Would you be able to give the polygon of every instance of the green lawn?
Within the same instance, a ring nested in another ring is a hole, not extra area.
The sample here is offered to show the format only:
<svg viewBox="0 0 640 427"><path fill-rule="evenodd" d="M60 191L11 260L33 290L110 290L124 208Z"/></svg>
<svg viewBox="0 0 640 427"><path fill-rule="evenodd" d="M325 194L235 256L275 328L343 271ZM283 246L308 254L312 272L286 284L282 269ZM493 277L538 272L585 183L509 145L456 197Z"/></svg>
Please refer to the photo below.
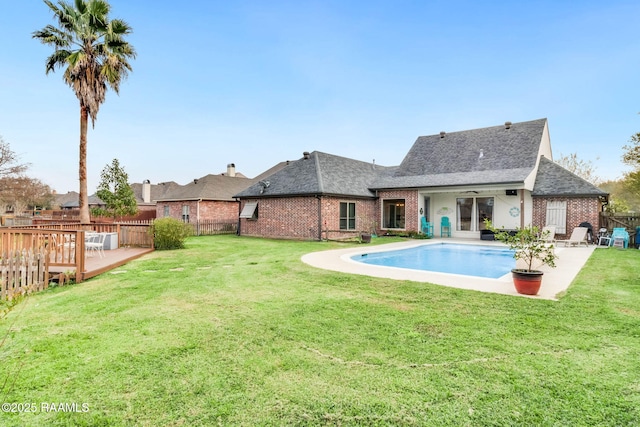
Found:
<svg viewBox="0 0 640 427"><path fill-rule="evenodd" d="M0 349L2 402L37 405L32 413L0 413L0 425L45 426L379 425L488 426L522 425L593 426L640 425L640 250L597 249L561 301L538 300L448 288L434 285L355 276L315 269L300 262L303 253L343 246L333 243L277 241L227 236L189 238L186 250L157 252L89 281L32 295L0 321L4 341ZM41 403L67 404L78 412L43 411Z"/></svg>

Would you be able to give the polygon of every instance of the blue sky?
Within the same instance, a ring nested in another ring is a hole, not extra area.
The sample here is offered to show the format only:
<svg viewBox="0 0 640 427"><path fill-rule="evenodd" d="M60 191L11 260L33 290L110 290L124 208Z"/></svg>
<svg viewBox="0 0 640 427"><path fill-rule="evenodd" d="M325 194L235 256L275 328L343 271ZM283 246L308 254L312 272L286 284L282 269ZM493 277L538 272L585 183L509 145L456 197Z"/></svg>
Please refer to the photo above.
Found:
<svg viewBox="0 0 640 427"><path fill-rule="evenodd" d="M133 72L121 87L119 96L110 91L88 136L89 192L94 193L102 168L117 157L133 182L187 182L207 174L225 172L227 163L235 163L238 171L252 178L280 161L300 159L303 151L321 151L388 166L398 165L417 137L548 117L554 157L576 152L582 160L592 161L598 174L605 179L618 179L627 168L621 163L622 148L640 128L640 47L637 34L640 1L491 1L219 1L111 0L111 17L125 19L135 31L128 39L138 51ZM31 38L32 32L54 22L47 6L39 0L0 1L0 134L30 167L29 173L59 192L78 191L79 104L72 91L62 82L62 70L45 76L44 61L52 50Z"/></svg>

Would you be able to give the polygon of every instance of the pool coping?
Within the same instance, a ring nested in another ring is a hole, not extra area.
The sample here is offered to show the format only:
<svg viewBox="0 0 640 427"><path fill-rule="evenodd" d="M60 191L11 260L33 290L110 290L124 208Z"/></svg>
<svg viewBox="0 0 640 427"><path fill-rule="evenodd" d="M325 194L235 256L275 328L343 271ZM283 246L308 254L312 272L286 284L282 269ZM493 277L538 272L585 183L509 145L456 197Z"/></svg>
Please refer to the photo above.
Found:
<svg viewBox="0 0 640 427"><path fill-rule="evenodd" d="M478 277L401 268L380 266L360 262L350 259L355 255L410 248L423 245L431 245L445 243L452 243L482 246L507 246L499 242L449 238L438 238L426 240L412 240L372 246L363 246L322 251L306 254L301 258L303 262L314 267L351 274L356 274L396 280L407 280L463 289L494 293L538 299L557 300L567 289L596 248L594 245L575 247L556 247L555 252L558 257L555 268L544 266L539 269L545 272L540 292L535 296L528 296L519 294L515 291L510 273L496 279Z"/></svg>

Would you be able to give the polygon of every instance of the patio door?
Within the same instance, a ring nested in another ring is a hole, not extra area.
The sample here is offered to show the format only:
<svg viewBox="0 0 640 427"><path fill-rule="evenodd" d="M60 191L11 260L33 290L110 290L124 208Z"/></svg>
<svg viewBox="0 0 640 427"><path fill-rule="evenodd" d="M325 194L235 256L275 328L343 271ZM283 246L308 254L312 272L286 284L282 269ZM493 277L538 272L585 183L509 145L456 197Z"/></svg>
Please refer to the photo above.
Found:
<svg viewBox="0 0 640 427"><path fill-rule="evenodd" d="M477 230L486 230L485 220L493 221L493 215L494 197L483 197L481 198L476 198L477 216L478 221L477 226Z"/></svg>
<svg viewBox="0 0 640 427"><path fill-rule="evenodd" d="M477 231L484 230L486 227L484 223L485 219L493 222L493 215L494 197L465 197L465 198L456 198L457 211L456 212L456 231Z"/></svg>

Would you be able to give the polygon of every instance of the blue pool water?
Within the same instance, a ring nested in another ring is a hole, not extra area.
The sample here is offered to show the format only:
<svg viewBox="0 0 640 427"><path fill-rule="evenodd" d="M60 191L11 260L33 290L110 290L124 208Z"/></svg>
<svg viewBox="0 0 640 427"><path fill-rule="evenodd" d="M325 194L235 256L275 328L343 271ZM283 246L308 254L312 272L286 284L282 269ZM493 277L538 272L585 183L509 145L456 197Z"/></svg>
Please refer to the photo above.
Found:
<svg viewBox="0 0 640 427"><path fill-rule="evenodd" d="M455 244L443 243L418 246L412 248L382 252L356 255L350 258L356 261L374 265L395 267L490 278L498 278L510 272L515 266L515 261L513 257L513 251L506 248L488 246Z"/></svg>

